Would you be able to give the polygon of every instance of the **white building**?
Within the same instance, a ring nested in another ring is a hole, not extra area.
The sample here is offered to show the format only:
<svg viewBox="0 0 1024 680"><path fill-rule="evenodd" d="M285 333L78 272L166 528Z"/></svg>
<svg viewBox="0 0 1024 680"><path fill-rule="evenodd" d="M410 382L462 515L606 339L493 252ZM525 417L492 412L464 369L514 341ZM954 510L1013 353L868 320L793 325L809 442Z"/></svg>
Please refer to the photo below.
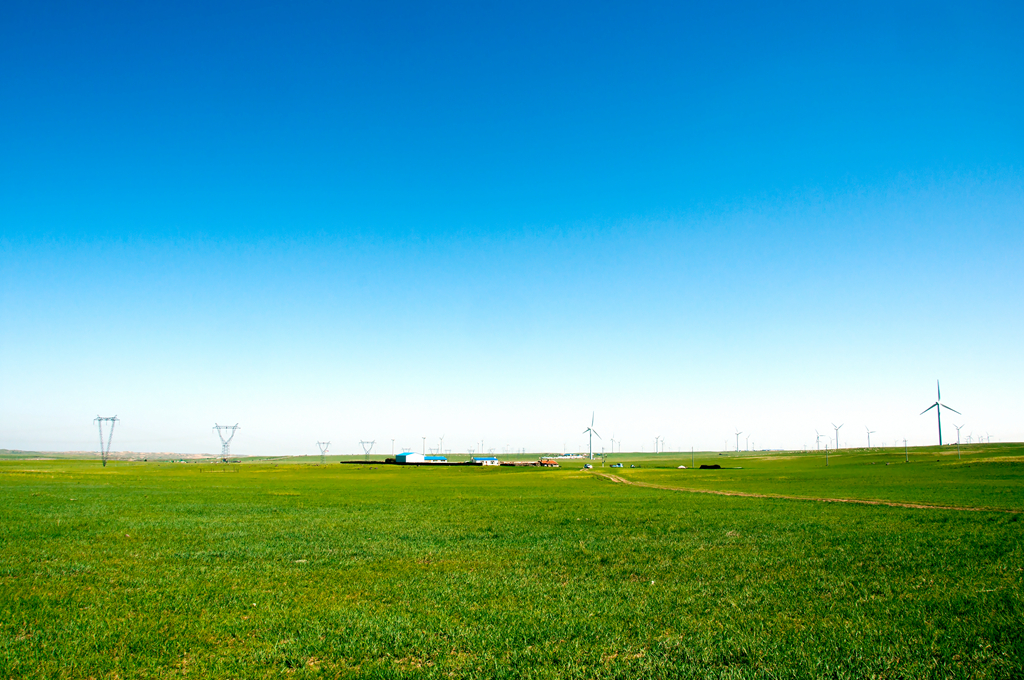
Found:
<svg viewBox="0 0 1024 680"><path fill-rule="evenodd" d="M424 462L424 455L420 453L415 453L409 452L396 455L396 463L420 463Z"/></svg>

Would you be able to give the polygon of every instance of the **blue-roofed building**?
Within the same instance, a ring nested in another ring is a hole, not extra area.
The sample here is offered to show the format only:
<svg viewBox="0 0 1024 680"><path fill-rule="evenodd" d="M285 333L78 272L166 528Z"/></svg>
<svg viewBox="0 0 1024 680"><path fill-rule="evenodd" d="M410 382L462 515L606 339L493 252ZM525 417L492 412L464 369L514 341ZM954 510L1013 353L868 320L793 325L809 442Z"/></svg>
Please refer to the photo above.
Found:
<svg viewBox="0 0 1024 680"><path fill-rule="evenodd" d="M401 463L413 463L424 462L424 457L421 453L406 452L396 455L396 462Z"/></svg>
<svg viewBox="0 0 1024 680"><path fill-rule="evenodd" d="M495 457L473 457L472 460L473 464L479 465L490 466L495 466L500 465L499 460Z"/></svg>

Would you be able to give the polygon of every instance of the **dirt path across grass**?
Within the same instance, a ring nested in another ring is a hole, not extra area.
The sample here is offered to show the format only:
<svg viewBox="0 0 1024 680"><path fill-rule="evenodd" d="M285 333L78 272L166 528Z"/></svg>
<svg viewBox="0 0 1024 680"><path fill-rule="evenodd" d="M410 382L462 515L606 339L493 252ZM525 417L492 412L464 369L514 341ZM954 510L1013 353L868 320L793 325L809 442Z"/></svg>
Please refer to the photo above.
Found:
<svg viewBox="0 0 1024 680"><path fill-rule="evenodd" d="M819 502L828 503L843 503L921 509L934 509L979 512L999 512L1015 514L1020 514L1022 510L979 507L946 506L878 500L798 496L777 494L765 494L749 492L731 491L667 486L629 480L617 475L595 471L590 473L614 482L634 486L679 492L741 497Z"/></svg>

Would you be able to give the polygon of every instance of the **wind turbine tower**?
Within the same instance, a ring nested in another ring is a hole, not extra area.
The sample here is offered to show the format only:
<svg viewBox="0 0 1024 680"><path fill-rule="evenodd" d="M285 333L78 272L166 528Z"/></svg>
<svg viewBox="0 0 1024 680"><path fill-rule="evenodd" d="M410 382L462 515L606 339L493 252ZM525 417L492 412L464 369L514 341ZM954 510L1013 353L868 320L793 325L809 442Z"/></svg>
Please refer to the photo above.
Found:
<svg viewBox="0 0 1024 680"><path fill-rule="evenodd" d="M738 439L741 434L744 434L740 431L736 431L735 433L736 439L736 450L737 454L739 452L738 445Z"/></svg>
<svg viewBox="0 0 1024 680"><path fill-rule="evenodd" d="M875 433L877 432L871 431L866 425L865 430L866 428L867 438L867 446L869 450L871 447L870 439L870 435Z"/></svg>
<svg viewBox="0 0 1024 680"><path fill-rule="evenodd" d="M845 424L840 424L839 426L835 426L834 422L832 425L834 427L836 436L835 439L835 450L838 450L840 448L839 444L838 433L839 429Z"/></svg>
<svg viewBox="0 0 1024 680"><path fill-rule="evenodd" d="M589 435L589 456L590 460L593 460L592 438L595 434L601 439L600 435L593 429L594 421L594 412L592 412L592 422L590 427L582 432Z"/></svg>
<svg viewBox="0 0 1024 680"><path fill-rule="evenodd" d="M964 425L958 425L953 424L957 431L957 446L958 460L960 460L960 430Z"/></svg>
<svg viewBox="0 0 1024 680"><path fill-rule="evenodd" d="M938 425L939 445L942 446L941 417L941 409L944 408L957 414L962 415L957 411L941 403L941 395L939 383L937 379L937 401L919 414L922 415L932 409L936 409Z"/></svg>

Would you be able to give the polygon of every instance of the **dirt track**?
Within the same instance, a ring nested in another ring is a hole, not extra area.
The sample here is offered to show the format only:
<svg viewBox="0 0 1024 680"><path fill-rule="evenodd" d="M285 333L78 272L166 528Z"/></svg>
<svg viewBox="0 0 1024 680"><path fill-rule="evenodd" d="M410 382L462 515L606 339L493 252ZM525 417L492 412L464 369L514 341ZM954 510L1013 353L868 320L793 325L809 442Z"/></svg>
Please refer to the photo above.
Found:
<svg viewBox="0 0 1024 680"><path fill-rule="evenodd" d="M748 492L727 491L679 487L673 487L629 480L614 474L604 473L593 471L592 474L605 478L613 482L634 486L663 490L680 492L742 497L832 503L842 503L920 509L934 509L977 512L997 512L1017 514L1022 510L974 507L931 505L877 500L796 496L777 494L764 494Z"/></svg>

